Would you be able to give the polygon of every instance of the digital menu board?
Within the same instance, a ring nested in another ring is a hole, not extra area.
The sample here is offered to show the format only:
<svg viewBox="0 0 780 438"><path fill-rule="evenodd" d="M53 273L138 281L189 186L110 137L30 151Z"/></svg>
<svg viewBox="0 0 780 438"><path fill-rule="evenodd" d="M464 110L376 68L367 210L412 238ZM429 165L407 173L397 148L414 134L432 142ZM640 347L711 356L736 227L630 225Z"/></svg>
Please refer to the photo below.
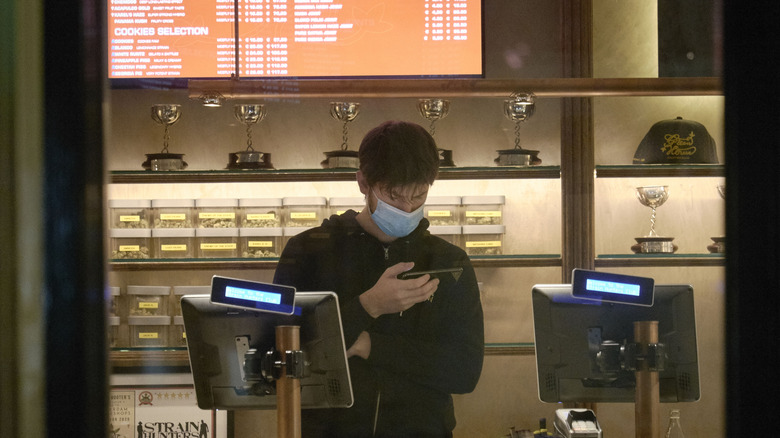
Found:
<svg viewBox="0 0 780 438"><path fill-rule="evenodd" d="M482 76L482 0L445 1L429 0L108 0L108 57L108 79L193 78L231 78L237 70L240 78L296 77L301 78L356 77L395 77Z"/></svg>

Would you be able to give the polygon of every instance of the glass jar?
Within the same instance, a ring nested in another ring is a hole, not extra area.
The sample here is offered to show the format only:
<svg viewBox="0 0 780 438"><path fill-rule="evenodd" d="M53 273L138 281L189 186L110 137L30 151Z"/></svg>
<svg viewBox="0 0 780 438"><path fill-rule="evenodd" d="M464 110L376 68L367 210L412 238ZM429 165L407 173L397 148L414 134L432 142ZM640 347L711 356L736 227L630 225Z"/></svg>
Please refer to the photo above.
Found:
<svg viewBox="0 0 780 438"><path fill-rule="evenodd" d="M331 197L328 202L330 215L340 215L350 209L359 212L365 207L365 199L362 197Z"/></svg>
<svg viewBox="0 0 780 438"><path fill-rule="evenodd" d="M198 252L198 257L203 258L234 258L238 257L238 228L198 228L196 233Z"/></svg>
<svg viewBox="0 0 780 438"><path fill-rule="evenodd" d="M457 196L437 196L433 197L428 197L423 208L424 210L424 215L428 220L432 226L451 226L460 224L460 212L461 197Z"/></svg>
<svg viewBox="0 0 780 438"><path fill-rule="evenodd" d="M155 250L155 256L160 259L170 259L193 258L195 257L194 243L195 239L195 229L191 228L160 228L158 229L152 229L152 237Z"/></svg>
<svg viewBox="0 0 780 438"><path fill-rule="evenodd" d="M240 228L239 234L241 257L246 258L256 258L279 257L282 250L283 232L283 228Z"/></svg>
<svg viewBox="0 0 780 438"><path fill-rule="evenodd" d="M127 318L130 329L130 347L167 347L169 342L168 334L171 318L168 316L131 316Z"/></svg>
<svg viewBox="0 0 780 438"><path fill-rule="evenodd" d="M111 259L147 259L152 258L152 254L151 229L115 228L110 230L109 234L111 242Z"/></svg>
<svg viewBox="0 0 780 438"><path fill-rule="evenodd" d="M181 301L183 295L209 295L211 292L211 285L207 286L173 286L173 301L170 314L172 316L182 316Z"/></svg>
<svg viewBox="0 0 780 438"><path fill-rule="evenodd" d="M149 228L153 222L151 219L151 201L140 199L118 199L114 200L109 200L110 220L110 228L116 228L120 229L129 228L133 229L140 228Z"/></svg>
<svg viewBox="0 0 780 438"><path fill-rule="evenodd" d="M505 225L463 225L462 229L464 241L464 249L468 255L499 255L503 254L503 242L505 231Z"/></svg>
<svg viewBox="0 0 780 438"><path fill-rule="evenodd" d="M311 227L320 225L326 213L327 201L325 197L285 197L283 202L285 221L285 227Z"/></svg>
<svg viewBox="0 0 780 438"><path fill-rule="evenodd" d="M109 287L110 302L109 305L109 316L114 317L119 317L121 313L121 291L119 287Z"/></svg>
<svg viewBox="0 0 780 438"><path fill-rule="evenodd" d="M194 228L194 221L195 201L192 199L156 199L151 201L151 206L153 210L154 220L154 228Z"/></svg>
<svg viewBox="0 0 780 438"><path fill-rule="evenodd" d="M120 318L117 316L110 316L107 318L108 332L108 340L109 348L120 348L127 346L122 341L120 337Z"/></svg>
<svg viewBox="0 0 780 438"><path fill-rule="evenodd" d="M197 228L237 228L237 219L238 199L196 199L195 203L197 214Z"/></svg>
<svg viewBox="0 0 780 438"><path fill-rule="evenodd" d="M463 196L461 201L463 206L463 225L503 225L503 207L505 204L505 195L495 195L493 196Z"/></svg>
<svg viewBox="0 0 780 438"><path fill-rule="evenodd" d="M274 228L282 226L282 198L256 198L254 199L239 199L240 228Z"/></svg>
<svg viewBox="0 0 780 438"><path fill-rule="evenodd" d="M183 316L173 316L173 324L170 331L170 338L168 346L173 347L187 347L187 342L185 329L183 320Z"/></svg>
<svg viewBox="0 0 780 438"><path fill-rule="evenodd" d="M171 287L167 286L134 286L127 286L128 308L128 314L131 316L168 316L168 303Z"/></svg>
<svg viewBox="0 0 780 438"><path fill-rule="evenodd" d="M446 226L443 225L439 226L431 226L427 229L431 234L441 238L450 243L458 247L462 247L462 227L459 225L448 225Z"/></svg>

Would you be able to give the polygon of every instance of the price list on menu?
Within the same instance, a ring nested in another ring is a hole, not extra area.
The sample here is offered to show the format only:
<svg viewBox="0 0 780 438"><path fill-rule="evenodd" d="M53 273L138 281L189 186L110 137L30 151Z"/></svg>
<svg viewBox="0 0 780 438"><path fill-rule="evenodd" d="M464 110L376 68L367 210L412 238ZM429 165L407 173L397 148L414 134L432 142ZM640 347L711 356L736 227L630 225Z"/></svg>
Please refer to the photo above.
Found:
<svg viewBox="0 0 780 438"><path fill-rule="evenodd" d="M433 75L481 75L481 19L480 0L453 1L405 0L108 0L108 69L110 78L225 78L235 74L238 65L238 77L333 77ZM239 36L236 48L236 28Z"/></svg>

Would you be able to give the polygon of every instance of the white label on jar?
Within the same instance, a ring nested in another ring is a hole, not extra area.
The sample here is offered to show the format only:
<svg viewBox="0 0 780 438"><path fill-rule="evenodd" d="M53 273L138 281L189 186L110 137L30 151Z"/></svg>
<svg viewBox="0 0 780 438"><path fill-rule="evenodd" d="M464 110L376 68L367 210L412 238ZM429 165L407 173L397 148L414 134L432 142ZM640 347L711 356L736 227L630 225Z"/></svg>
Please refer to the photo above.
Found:
<svg viewBox="0 0 780 438"><path fill-rule="evenodd" d="M291 212L289 216L293 219L299 219L314 220L318 217L316 212Z"/></svg>
<svg viewBox="0 0 780 438"><path fill-rule="evenodd" d="M138 215L120 215L119 218L120 222L140 222L140 216Z"/></svg>
<svg viewBox="0 0 780 438"><path fill-rule="evenodd" d="M502 215L501 211L467 211L466 213L466 217L501 217Z"/></svg>
<svg viewBox="0 0 780 438"><path fill-rule="evenodd" d="M119 251L124 252L139 252L140 250L140 246L138 245L119 245Z"/></svg>
<svg viewBox="0 0 780 438"><path fill-rule="evenodd" d="M452 215L451 211L447 210L429 210L427 214L428 214L429 217L451 217Z"/></svg>
<svg viewBox="0 0 780 438"><path fill-rule="evenodd" d="M160 214L160 220L177 221L182 221L186 220L186 214L181 213L163 213L165 214Z"/></svg>
<svg viewBox="0 0 780 438"><path fill-rule="evenodd" d="M501 241L469 241L471 242L466 242L466 247L469 248L477 248L496 247L500 247L501 245Z"/></svg>
<svg viewBox="0 0 780 438"><path fill-rule="evenodd" d="M163 251L187 251L187 245L185 244L162 244L160 248L162 252Z"/></svg>
<svg viewBox="0 0 780 438"><path fill-rule="evenodd" d="M262 214L247 214L246 216L247 220L253 221L266 220L274 220L277 216L273 213L264 213Z"/></svg>
<svg viewBox="0 0 780 438"><path fill-rule="evenodd" d="M199 219L235 219L235 213L229 212L203 212L199 214Z"/></svg>
<svg viewBox="0 0 780 438"><path fill-rule="evenodd" d="M200 243L200 250L236 250L236 244L234 243Z"/></svg>
<svg viewBox="0 0 780 438"><path fill-rule="evenodd" d="M273 242L271 241L248 241L248 247L253 248L269 248L273 246Z"/></svg>

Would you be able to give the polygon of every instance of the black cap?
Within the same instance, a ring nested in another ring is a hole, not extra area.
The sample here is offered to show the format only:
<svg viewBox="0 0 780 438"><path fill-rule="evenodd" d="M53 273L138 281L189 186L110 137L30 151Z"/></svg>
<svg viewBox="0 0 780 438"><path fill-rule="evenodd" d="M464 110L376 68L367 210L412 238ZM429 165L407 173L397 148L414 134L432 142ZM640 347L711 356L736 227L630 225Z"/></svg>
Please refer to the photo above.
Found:
<svg viewBox="0 0 780 438"><path fill-rule="evenodd" d="M650 129L638 146L633 159L633 164L718 164L715 141L701 123L677 117L676 119L665 120L655 123Z"/></svg>

